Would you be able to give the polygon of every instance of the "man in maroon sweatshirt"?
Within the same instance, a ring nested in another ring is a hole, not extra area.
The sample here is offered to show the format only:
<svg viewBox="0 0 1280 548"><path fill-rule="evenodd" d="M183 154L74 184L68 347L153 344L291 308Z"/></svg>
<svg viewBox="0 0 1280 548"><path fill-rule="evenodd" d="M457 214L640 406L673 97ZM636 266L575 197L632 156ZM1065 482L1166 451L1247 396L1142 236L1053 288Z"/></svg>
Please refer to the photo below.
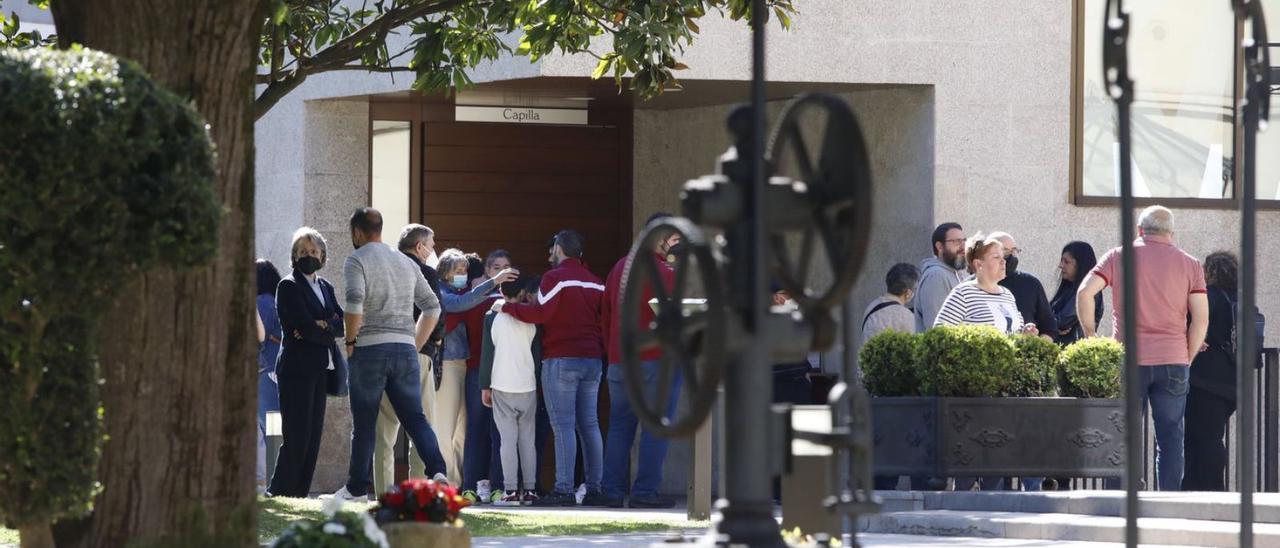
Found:
<svg viewBox="0 0 1280 548"><path fill-rule="evenodd" d="M603 367L601 359L604 349L600 323L601 305L605 287L600 279L582 264L583 237L574 230L562 230L552 239L548 261L555 267L542 277L536 303L521 304L497 302L493 308L511 315L517 320L544 326L542 380L544 397L555 440L556 478L553 492L534 503L543 506L575 506L573 482L578 436L582 437L587 493L581 504L585 506L598 506L604 503L601 487L603 449L597 413L597 398Z"/></svg>
<svg viewBox="0 0 1280 548"><path fill-rule="evenodd" d="M610 419L605 447L604 472L602 482L606 506L622 507L630 476L628 462L638 426L638 420L631 406L621 365L620 333L621 329L621 280L628 260L624 255L614 266L607 278L603 305L602 326L608 350L608 364L607 378L610 398ZM674 500L659 495L657 490L661 482L668 441L643 429L640 437L636 479L630 491L630 506L634 508L672 508ZM680 234L673 231L662 238L654 248L637 252L651 256L637 256L636 260L653 260L664 287L670 290L674 282L674 271L667 261L668 252L681 241ZM656 347L644 351L640 356L646 394L653 394L662 355L661 348ZM654 319L654 311L646 304L639 308L638 325L646 325ZM674 411L681 379L677 375L666 411L668 415ZM654 297L653 287L646 285L642 290L642 304ZM645 226L657 220L670 217L668 213L654 213Z"/></svg>

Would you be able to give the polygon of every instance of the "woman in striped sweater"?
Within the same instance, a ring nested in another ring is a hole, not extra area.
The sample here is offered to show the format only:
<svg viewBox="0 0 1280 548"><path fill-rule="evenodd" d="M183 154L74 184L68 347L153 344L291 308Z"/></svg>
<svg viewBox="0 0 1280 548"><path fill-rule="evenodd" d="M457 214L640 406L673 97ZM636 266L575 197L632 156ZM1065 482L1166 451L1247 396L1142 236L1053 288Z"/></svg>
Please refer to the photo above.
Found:
<svg viewBox="0 0 1280 548"><path fill-rule="evenodd" d="M966 241L966 260L975 274L973 278L956 286L946 298L935 321L934 326L955 325L990 325L1007 334L1025 333L1037 334L1035 324L1025 323L1017 308L1015 299L1009 290L998 284L1005 276L1005 262L1003 245L997 240L986 237L980 233Z"/></svg>

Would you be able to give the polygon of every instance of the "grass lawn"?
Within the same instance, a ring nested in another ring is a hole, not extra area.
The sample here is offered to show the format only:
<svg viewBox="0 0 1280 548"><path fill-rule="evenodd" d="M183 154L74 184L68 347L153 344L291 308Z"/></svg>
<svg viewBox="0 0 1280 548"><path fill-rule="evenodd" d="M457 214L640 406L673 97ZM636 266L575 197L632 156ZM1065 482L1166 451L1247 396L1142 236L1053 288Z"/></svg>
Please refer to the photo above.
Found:
<svg viewBox="0 0 1280 548"><path fill-rule="evenodd" d="M500 510L481 512L469 512L464 509L462 518L473 537L548 535L555 536L651 532L708 527L708 522L687 521L679 514L661 515L637 513L633 520L580 514L566 507L563 511L517 512L505 512ZM293 521L301 519L319 519L323 516L321 500L313 499L272 498L259 500L259 541L266 542L275 538ZM0 544L17 544L19 540L16 530L0 528ZM367 510L371 503L348 503L343 510Z"/></svg>

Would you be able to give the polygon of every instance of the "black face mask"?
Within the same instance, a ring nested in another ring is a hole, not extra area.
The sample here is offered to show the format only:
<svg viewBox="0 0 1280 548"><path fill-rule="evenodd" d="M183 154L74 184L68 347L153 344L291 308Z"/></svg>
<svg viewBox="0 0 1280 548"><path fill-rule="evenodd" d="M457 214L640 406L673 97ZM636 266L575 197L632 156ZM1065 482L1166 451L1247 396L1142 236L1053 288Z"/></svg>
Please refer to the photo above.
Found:
<svg viewBox="0 0 1280 548"><path fill-rule="evenodd" d="M315 274L321 267L321 263L318 258L311 256L304 256L295 260L295 268L307 275Z"/></svg>
<svg viewBox="0 0 1280 548"><path fill-rule="evenodd" d="M1006 276L1011 276L1017 271L1018 261L1018 256L1010 255L1005 258L1006 262Z"/></svg>

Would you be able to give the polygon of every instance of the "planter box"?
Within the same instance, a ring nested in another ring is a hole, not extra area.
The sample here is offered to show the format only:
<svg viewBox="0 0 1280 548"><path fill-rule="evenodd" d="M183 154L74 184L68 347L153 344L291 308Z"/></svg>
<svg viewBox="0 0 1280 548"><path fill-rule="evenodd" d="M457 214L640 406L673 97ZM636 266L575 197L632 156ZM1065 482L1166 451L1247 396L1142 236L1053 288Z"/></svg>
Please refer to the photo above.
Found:
<svg viewBox="0 0 1280 548"><path fill-rule="evenodd" d="M872 397L875 475L907 475L945 477L991 476L1121 477L1124 467L1124 401L1119 399L1058 398L953 398L931 397Z"/></svg>
<svg viewBox="0 0 1280 548"><path fill-rule="evenodd" d="M416 522L385 523L381 528L387 536L389 545L393 548L427 547L438 548L469 548L471 544L471 538L469 533L464 527L434 523Z"/></svg>

